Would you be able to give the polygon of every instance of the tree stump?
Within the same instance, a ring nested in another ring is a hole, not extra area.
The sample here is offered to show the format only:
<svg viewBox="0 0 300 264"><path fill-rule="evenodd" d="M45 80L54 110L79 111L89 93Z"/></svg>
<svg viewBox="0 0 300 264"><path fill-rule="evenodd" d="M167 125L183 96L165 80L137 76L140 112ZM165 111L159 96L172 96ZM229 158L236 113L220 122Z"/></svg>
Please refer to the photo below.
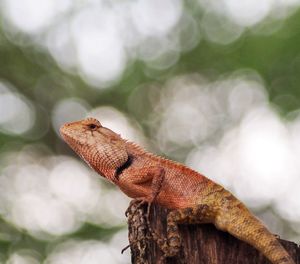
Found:
<svg viewBox="0 0 300 264"><path fill-rule="evenodd" d="M213 224L204 224L202 225L180 225L179 227L182 238L182 244L180 252L176 257L167 258L162 262L165 264L253 264L271 264L268 260L254 248L246 243L239 240L227 233L216 229ZM146 208L142 207L137 209L133 206L128 214L129 238L132 260L132 264L152 264L159 263L162 253L156 243L151 238L145 217L145 212ZM150 214L150 226L159 234L166 235L166 217L168 210L153 204ZM300 264L300 250L297 244L280 239L279 240L293 258L297 264Z"/></svg>

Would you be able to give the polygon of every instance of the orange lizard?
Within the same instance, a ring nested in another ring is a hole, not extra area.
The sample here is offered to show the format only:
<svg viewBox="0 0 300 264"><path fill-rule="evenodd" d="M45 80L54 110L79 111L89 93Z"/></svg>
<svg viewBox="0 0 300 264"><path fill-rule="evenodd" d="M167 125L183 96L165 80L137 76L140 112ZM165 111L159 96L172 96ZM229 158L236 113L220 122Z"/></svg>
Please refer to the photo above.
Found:
<svg viewBox="0 0 300 264"><path fill-rule="evenodd" d="M165 256L173 256L177 254L180 248L181 240L178 229L178 224L187 223L193 224L212 223L219 229L228 232L234 236L250 244L261 252L274 264L296 264L274 235L270 233L267 229L246 207L242 202L221 186L195 171L181 164L155 155L146 151L135 144L124 139L119 135L107 128L102 126L98 120L91 118L66 124L61 127L60 131L63 138L77 154L97 172L116 185L128 196L135 199L134 201L150 205L154 202L171 210L167 217L167 237L163 239L156 239Z"/></svg>

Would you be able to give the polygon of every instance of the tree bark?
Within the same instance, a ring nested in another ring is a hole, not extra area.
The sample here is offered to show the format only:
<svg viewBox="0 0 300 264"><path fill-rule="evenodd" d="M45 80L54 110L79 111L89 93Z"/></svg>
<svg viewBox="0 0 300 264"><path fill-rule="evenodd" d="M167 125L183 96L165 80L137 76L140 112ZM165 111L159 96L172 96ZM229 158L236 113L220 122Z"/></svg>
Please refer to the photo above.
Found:
<svg viewBox="0 0 300 264"><path fill-rule="evenodd" d="M182 246L179 254L175 257L163 259L162 263L167 264L257 264L271 264L268 260L254 248L246 243L239 240L227 233L218 230L211 224L203 225L180 225L180 231L182 238ZM129 239L133 264L153 264L158 263L162 256L162 253L155 241L151 239L145 216L145 206L138 209L133 206L129 212L128 218L129 230ZM166 217L168 210L153 204L150 214L150 224L153 230L160 235L166 236ZM293 258L297 264L300 264L300 250L297 244L280 239L279 240Z"/></svg>

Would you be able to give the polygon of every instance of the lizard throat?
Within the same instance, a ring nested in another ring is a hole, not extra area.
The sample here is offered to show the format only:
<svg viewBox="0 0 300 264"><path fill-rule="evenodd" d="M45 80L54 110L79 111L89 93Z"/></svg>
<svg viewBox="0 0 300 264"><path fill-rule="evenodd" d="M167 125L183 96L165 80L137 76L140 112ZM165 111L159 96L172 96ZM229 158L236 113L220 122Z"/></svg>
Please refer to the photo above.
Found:
<svg viewBox="0 0 300 264"><path fill-rule="evenodd" d="M119 177L124 170L130 167L133 161L133 157L130 155L128 155L128 158L126 162L122 165L116 169L115 176L116 179L119 180Z"/></svg>

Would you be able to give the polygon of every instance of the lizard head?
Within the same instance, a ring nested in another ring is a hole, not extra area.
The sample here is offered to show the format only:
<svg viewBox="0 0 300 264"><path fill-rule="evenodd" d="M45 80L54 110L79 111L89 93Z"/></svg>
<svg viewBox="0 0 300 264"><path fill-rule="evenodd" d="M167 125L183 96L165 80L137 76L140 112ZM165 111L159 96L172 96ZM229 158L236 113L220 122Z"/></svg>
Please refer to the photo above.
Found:
<svg viewBox="0 0 300 264"><path fill-rule="evenodd" d="M86 163L103 176L113 181L116 170L122 166L128 159L128 154L126 148L126 141L122 139L119 135L107 128L102 126L100 122L93 118L87 118L87 119L65 124L60 128L60 132L64 140Z"/></svg>

